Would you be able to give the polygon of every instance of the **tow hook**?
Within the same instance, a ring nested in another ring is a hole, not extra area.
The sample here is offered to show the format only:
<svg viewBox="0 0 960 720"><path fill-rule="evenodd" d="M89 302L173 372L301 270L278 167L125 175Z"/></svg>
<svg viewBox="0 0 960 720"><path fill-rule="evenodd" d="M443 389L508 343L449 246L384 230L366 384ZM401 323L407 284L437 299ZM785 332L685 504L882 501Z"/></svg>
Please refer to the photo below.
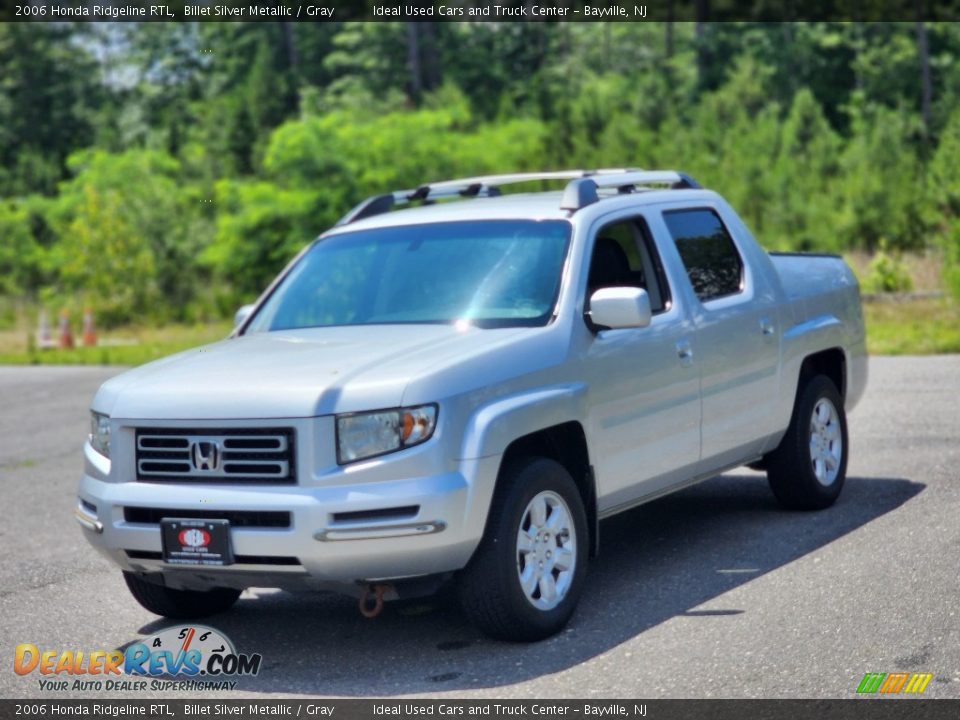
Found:
<svg viewBox="0 0 960 720"><path fill-rule="evenodd" d="M384 605L383 596L392 590L392 586L385 584L369 584L359 599L359 611L365 618L372 619L378 617L382 612Z"/></svg>

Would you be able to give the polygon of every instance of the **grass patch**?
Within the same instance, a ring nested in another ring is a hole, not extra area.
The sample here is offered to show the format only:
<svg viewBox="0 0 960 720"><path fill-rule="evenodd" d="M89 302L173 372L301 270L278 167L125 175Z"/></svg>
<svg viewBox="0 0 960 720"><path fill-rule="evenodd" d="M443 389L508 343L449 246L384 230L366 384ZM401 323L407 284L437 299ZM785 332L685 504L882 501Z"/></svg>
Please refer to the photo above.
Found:
<svg viewBox="0 0 960 720"><path fill-rule="evenodd" d="M228 335L232 327L229 322L202 325L173 325L155 328L124 328L100 334L101 345L94 347L80 347L64 350L57 349L39 350L30 348L28 331L24 329L0 333L0 364L35 365L41 364L60 365L123 365L136 366L184 350L220 340Z"/></svg>
<svg viewBox="0 0 960 720"><path fill-rule="evenodd" d="M934 354L960 352L960 305L947 299L925 300L865 302L864 309L868 350L871 355Z"/></svg>
<svg viewBox="0 0 960 720"><path fill-rule="evenodd" d="M0 464L0 468L10 470L24 469L36 467L38 463L33 459L24 459L26 460L12 462L4 464Z"/></svg>

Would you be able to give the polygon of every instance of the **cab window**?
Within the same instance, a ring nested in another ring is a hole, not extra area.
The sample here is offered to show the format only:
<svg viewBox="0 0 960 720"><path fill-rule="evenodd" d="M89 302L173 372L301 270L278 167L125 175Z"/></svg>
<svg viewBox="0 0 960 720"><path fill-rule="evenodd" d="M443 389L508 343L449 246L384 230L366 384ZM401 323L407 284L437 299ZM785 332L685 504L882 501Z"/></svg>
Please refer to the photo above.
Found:
<svg viewBox="0 0 960 720"><path fill-rule="evenodd" d="M743 289L743 263L731 237L718 215L713 210L701 208L686 210L668 211L663 214L664 220L675 243L697 297L703 302L738 293Z"/></svg>
<svg viewBox="0 0 960 720"><path fill-rule="evenodd" d="M588 279L588 296L599 289L607 287L636 287L646 290L650 299L651 309L654 314L665 311L670 305L669 289L660 260L645 221L640 218L632 218L605 225L596 235Z"/></svg>

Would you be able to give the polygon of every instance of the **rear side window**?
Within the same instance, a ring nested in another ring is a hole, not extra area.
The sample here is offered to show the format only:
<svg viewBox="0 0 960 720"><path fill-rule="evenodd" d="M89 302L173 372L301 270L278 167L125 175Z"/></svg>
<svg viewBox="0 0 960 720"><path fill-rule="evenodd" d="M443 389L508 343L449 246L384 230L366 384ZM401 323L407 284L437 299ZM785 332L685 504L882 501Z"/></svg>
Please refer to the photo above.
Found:
<svg viewBox="0 0 960 720"><path fill-rule="evenodd" d="M717 214L708 208L664 212L664 219L670 233L674 240L696 295L703 302L740 292L742 288L743 264L731 237Z"/></svg>

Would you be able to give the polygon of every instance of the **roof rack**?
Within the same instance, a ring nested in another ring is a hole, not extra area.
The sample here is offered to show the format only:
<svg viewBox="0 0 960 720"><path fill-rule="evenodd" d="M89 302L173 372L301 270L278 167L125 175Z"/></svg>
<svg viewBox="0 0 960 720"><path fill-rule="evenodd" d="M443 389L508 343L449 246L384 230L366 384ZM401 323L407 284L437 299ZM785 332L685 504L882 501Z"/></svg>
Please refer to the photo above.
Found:
<svg viewBox="0 0 960 720"><path fill-rule="evenodd" d="M668 185L671 189L701 188L699 184L686 174L675 171L648 171L632 168L606 168L593 170L575 170L479 176L427 184L411 189L398 191L370 197L356 206L337 222L337 227L390 211L396 205L419 201L426 203L439 199L458 197L462 198L491 197L500 195L500 186L505 185L539 181L568 180L559 208L573 212L599 200L598 188L616 188L621 194L635 191L641 185Z"/></svg>

